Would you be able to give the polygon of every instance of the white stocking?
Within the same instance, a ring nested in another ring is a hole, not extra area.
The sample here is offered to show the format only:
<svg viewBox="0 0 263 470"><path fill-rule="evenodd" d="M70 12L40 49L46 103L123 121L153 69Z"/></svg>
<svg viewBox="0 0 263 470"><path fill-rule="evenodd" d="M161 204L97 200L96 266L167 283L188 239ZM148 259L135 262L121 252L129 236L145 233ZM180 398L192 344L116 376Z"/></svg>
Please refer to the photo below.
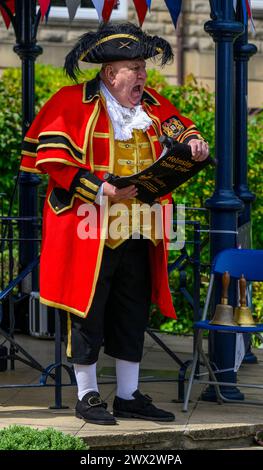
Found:
<svg viewBox="0 0 263 470"><path fill-rule="evenodd" d="M78 390L78 399L81 400L84 396L87 393L91 391L98 391L97 379L96 372L96 363L95 363L91 365L84 365L74 364L74 370L76 378Z"/></svg>
<svg viewBox="0 0 263 470"><path fill-rule="evenodd" d="M127 400L131 400L135 398L131 395L138 389L139 375L139 362L133 362L117 359L116 360L116 370L117 386L117 390L116 395L120 398Z"/></svg>

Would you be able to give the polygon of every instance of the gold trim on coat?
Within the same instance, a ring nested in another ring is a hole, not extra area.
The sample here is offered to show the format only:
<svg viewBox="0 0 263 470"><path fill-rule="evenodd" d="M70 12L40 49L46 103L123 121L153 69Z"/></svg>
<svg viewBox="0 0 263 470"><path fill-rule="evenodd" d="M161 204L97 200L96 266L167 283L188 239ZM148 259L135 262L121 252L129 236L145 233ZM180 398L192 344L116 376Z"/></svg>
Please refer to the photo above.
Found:
<svg viewBox="0 0 263 470"><path fill-rule="evenodd" d="M77 193L76 196L79 197L79 193L80 194L85 197L92 201L94 201L96 197L96 195L78 186L75 189Z"/></svg>
<svg viewBox="0 0 263 470"><path fill-rule="evenodd" d="M37 153L35 152L31 152L24 150L22 150L21 155L29 156L32 157L36 158L37 157Z"/></svg>
<svg viewBox="0 0 263 470"><path fill-rule="evenodd" d="M101 93L101 103L104 108L106 114L107 122L108 120L109 136L109 164L107 170L111 173L113 173L114 169L115 157L115 150L114 148L115 144L114 129L107 111L106 102L103 93Z"/></svg>
<svg viewBox="0 0 263 470"><path fill-rule="evenodd" d="M79 316L83 318L85 318L85 312L82 312L74 308L67 306L63 304L58 303L51 301L48 300L43 297L40 297L40 302L46 305L57 308L61 309Z"/></svg>
<svg viewBox="0 0 263 470"><path fill-rule="evenodd" d="M66 353L67 357L72 357L72 331L71 327L72 323L71 319L70 314L71 313L67 312L67 346Z"/></svg>
<svg viewBox="0 0 263 470"><path fill-rule="evenodd" d="M62 163L69 166L78 167L79 169L79 165L76 164L67 160L55 158L44 158L46 159L39 160L36 162L36 166L40 165L42 163L51 162L55 162Z"/></svg>
<svg viewBox="0 0 263 470"><path fill-rule="evenodd" d="M84 178L80 178L80 183L87 187L88 188L95 191L98 191L99 187L99 186L89 181L88 179Z"/></svg>
<svg viewBox="0 0 263 470"><path fill-rule="evenodd" d="M60 135L66 137L66 138L78 152L83 153L83 149L77 145L67 133L60 131L44 131L40 133L39 136L46 135L55 135L53 136Z"/></svg>
<svg viewBox="0 0 263 470"><path fill-rule="evenodd" d="M54 214L58 215L73 207L75 196L76 195L73 195L70 201L70 204L60 209L56 210L57 209L52 206L50 199L52 191L51 191L47 199L48 204Z"/></svg>
<svg viewBox="0 0 263 470"><path fill-rule="evenodd" d="M94 165L94 170L99 171L104 171L109 172L109 166L105 165Z"/></svg>
<svg viewBox="0 0 263 470"><path fill-rule="evenodd" d="M94 173L94 162L93 143L93 138L94 130L98 120L100 113L101 109L101 105L100 100L98 100L95 106L96 110L96 113L94 113L94 118L92 114L92 120L91 125L89 131L89 161L92 173L93 171Z"/></svg>
<svg viewBox="0 0 263 470"><path fill-rule="evenodd" d="M83 160L78 158L74 153L71 148L64 144L60 143L51 143L49 144L42 144L38 145L38 150L44 148L52 148L56 149L60 148L65 149L70 153L73 158L81 163L83 163Z"/></svg>
<svg viewBox="0 0 263 470"><path fill-rule="evenodd" d="M93 134L94 137L99 138L109 138L109 133L97 132L96 130Z"/></svg>
<svg viewBox="0 0 263 470"><path fill-rule="evenodd" d="M20 170L23 171L32 173L36 173L41 174L41 171L36 169L31 168L23 166L20 166Z"/></svg>
<svg viewBox="0 0 263 470"><path fill-rule="evenodd" d="M100 102L101 101L97 100L91 115L88 121L85 132L84 143L83 149L84 157L84 163L86 164L87 149L89 142L92 147L92 143L93 137L90 132L91 129L94 130L94 121L98 122L97 121L100 109ZM92 148L92 152L89 157L89 163L91 168L91 172L94 172L93 155L93 150ZM89 148L90 150L90 145Z"/></svg>
<svg viewBox="0 0 263 470"><path fill-rule="evenodd" d="M33 143L38 143L39 141L40 140L36 139L25 136L24 138L24 142L25 141Z"/></svg>

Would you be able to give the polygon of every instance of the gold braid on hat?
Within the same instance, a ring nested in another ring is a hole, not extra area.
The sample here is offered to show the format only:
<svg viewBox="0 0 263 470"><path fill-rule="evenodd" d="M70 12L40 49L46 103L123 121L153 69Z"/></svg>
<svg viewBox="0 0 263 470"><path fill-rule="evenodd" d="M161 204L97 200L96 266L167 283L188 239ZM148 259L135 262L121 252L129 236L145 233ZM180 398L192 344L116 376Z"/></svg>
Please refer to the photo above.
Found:
<svg viewBox="0 0 263 470"><path fill-rule="evenodd" d="M138 58L148 59L158 55L161 65L165 65L168 62L172 61L173 57L173 53L170 44L162 38L157 36L151 36L142 31L141 28L131 23L114 24L112 23L101 23L97 31L93 32L89 32L80 37L76 44L66 57L64 68L67 75L76 81L78 73L80 72L79 65L79 61L94 63L98 64L121 60L126 60Z"/></svg>

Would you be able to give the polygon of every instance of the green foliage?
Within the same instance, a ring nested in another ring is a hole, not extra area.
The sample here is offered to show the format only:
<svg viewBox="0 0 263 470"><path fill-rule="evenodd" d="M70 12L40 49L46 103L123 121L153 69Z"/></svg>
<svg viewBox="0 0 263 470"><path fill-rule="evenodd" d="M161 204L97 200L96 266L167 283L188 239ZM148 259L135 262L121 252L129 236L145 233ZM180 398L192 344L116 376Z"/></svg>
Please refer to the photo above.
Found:
<svg viewBox="0 0 263 470"><path fill-rule="evenodd" d="M259 282L254 282L253 285L253 292L252 296L253 306L252 310L253 316L256 322L259 323L263 323L263 284ZM252 335L252 344L255 348L260 346L262 342L261 341L256 335Z"/></svg>
<svg viewBox="0 0 263 470"><path fill-rule="evenodd" d="M0 160L0 165L1 181L0 192L3 192L10 196L14 183L13 179L17 172L18 164L18 156L20 155L21 135L21 114L20 110L21 90L18 90L17 81L17 76L18 72L15 68L12 79L8 83L4 76L0 80Z"/></svg>
<svg viewBox="0 0 263 470"><path fill-rule="evenodd" d="M256 322L263 323L263 300L262 283L258 282L254 282L253 285L253 314L256 318Z"/></svg>
<svg viewBox="0 0 263 470"><path fill-rule="evenodd" d="M256 198L252 205L252 229L253 247L260 249L263 245L263 235L262 231L263 215L263 176L262 178L263 170L262 160L263 150L263 135L262 131L263 127L263 112L257 115L253 115L249 118L248 133L248 177L249 189L255 194Z"/></svg>
<svg viewBox="0 0 263 470"><path fill-rule="evenodd" d="M0 430L0 450L88 450L89 447L86 444L82 439L56 430L52 428L48 428L41 430L27 426L12 425L8 427Z"/></svg>
<svg viewBox="0 0 263 470"><path fill-rule="evenodd" d="M168 86L168 83L166 79L158 70L154 69L151 69L147 70L147 86L148 86L154 89L158 92L161 93L163 89L167 86Z"/></svg>

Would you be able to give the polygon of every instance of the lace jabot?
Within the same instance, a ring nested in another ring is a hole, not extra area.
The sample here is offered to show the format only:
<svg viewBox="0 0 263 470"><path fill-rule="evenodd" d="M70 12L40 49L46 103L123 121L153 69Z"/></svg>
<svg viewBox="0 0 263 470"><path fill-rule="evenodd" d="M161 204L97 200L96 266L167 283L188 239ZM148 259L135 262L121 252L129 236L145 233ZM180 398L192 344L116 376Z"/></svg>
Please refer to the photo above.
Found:
<svg viewBox="0 0 263 470"><path fill-rule="evenodd" d="M107 109L111 122L113 126L115 139L123 141L128 140L132 138L132 133L133 129L140 129L145 131L151 126L152 122L150 118L143 109L141 105L138 105L132 108L128 108L123 106L116 100L102 81L100 83L100 89L105 98Z"/></svg>

